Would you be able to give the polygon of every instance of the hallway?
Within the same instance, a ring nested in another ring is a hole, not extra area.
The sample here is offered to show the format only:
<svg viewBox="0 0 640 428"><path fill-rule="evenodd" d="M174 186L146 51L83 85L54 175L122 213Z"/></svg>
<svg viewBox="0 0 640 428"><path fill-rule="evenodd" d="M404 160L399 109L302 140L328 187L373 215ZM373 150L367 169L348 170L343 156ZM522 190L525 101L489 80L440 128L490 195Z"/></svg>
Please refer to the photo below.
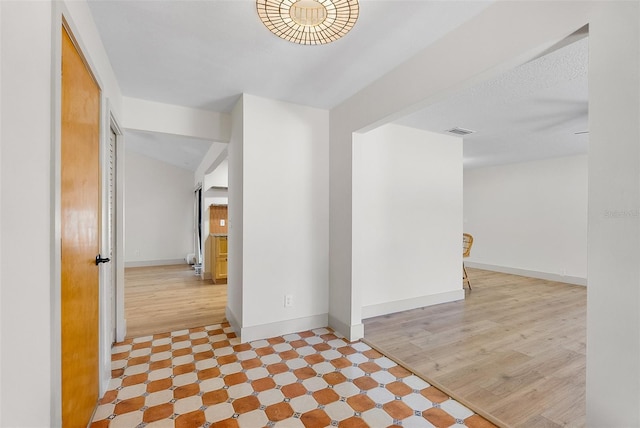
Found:
<svg viewBox="0 0 640 428"><path fill-rule="evenodd" d="M227 295L227 284L214 284L209 280L201 280L190 265L180 265L158 266L129 268L125 269L125 315L127 323L127 338L138 337L195 327L222 323L225 319L225 310Z"/></svg>

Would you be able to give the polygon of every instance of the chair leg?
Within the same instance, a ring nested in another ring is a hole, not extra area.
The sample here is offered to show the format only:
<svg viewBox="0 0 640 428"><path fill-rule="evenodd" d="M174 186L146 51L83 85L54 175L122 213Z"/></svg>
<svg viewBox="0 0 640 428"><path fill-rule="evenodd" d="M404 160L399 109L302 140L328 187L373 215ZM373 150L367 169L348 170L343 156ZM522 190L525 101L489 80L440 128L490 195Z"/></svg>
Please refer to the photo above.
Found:
<svg viewBox="0 0 640 428"><path fill-rule="evenodd" d="M467 272L463 261L463 287L465 281L469 288L469 290L471 290L471 287Z"/></svg>

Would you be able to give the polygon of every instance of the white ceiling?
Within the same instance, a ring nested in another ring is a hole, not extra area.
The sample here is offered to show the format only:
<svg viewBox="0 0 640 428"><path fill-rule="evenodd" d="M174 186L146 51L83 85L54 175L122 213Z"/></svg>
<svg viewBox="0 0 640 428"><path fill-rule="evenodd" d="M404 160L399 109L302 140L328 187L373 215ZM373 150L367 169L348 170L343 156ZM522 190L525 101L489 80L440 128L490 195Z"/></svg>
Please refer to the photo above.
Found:
<svg viewBox="0 0 640 428"><path fill-rule="evenodd" d="M490 1L384 0L360 0L360 17L353 30L343 39L323 46L300 46L280 39L269 32L257 17L254 0L157 1L141 0L89 0L89 5L124 96L217 111L229 111L242 93L328 109L348 98L445 34L467 21L489 5ZM399 121L403 124L439 132L455 126L476 129L478 133L464 138L465 166L479 166L586 152L587 136L573 133L586 130L587 105L586 40L553 52L489 82L484 83ZM186 165L200 160L193 141L187 141L183 149L180 137L160 136L150 133L129 132L137 150L153 152ZM164 149L159 150L151 143L155 135Z"/></svg>
<svg viewBox="0 0 640 428"><path fill-rule="evenodd" d="M125 130L126 145L127 149L187 170L195 171L203 158L213 143L213 142L205 140L169 134L133 130Z"/></svg>
<svg viewBox="0 0 640 428"><path fill-rule="evenodd" d="M125 96L217 111L230 111L241 92L299 104L328 109L348 98L445 34L477 14L488 5L489 1L360 0L360 16L353 30L342 39L326 45L304 46L285 41L270 33L258 17L254 0L163 1L133 0L90 0L89 5L122 90Z"/></svg>
<svg viewBox="0 0 640 428"><path fill-rule="evenodd" d="M582 39L514 69L494 79L486 81L445 100L404 118L396 123L441 133L455 127L467 128L478 132L464 137L464 162L466 168L517 162L586 153L588 144L587 124L588 118L588 37Z"/></svg>

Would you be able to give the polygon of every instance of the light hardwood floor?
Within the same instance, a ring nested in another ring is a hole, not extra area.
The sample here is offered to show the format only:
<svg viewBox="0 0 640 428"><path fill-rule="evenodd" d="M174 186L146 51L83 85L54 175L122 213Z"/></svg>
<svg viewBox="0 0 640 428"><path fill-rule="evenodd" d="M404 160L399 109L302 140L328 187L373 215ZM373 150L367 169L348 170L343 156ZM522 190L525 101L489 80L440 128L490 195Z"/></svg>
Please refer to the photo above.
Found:
<svg viewBox="0 0 640 428"><path fill-rule="evenodd" d="M586 287L541 280L467 268L473 289L468 292L465 301L448 303L365 320L365 337L370 343L403 362L455 397L513 427L581 427L585 426L586 304Z"/></svg>
<svg viewBox="0 0 640 428"><path fill-rule="evenodd" d="M220 323L225 321L225 309L227 297L227 284L213 284L211 280L202 280L195 275L192 266L182 265L125 268L125 315L127 322L127 337L137 337L195 327Z"/></svg>

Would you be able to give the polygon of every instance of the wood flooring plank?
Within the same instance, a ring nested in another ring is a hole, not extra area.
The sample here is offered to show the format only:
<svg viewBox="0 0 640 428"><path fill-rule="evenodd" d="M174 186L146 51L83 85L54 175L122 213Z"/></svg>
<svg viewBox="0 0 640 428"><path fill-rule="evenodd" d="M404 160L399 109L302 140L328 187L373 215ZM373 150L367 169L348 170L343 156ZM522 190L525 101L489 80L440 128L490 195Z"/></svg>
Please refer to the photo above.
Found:
<svg viewBox="0 0 640 428"><path fill-rule="evenodd" d="M586 287L468 268L473 290L466 290L466 300L372 318L364 321L367 341L394 357L404 361L424 376L440 384L463 400L513 427L555 426L583 427L585 423L586 324Z"/></svg>
<svg viewBox="0 0 640 428"><path fill-rule="evenodd" d="M214 284L209 280L202 280L189 265L179 265L130 268L125 269L125 315L127 322L127 337L137 337L224 322L227 293L227 284Z"/></svg>

